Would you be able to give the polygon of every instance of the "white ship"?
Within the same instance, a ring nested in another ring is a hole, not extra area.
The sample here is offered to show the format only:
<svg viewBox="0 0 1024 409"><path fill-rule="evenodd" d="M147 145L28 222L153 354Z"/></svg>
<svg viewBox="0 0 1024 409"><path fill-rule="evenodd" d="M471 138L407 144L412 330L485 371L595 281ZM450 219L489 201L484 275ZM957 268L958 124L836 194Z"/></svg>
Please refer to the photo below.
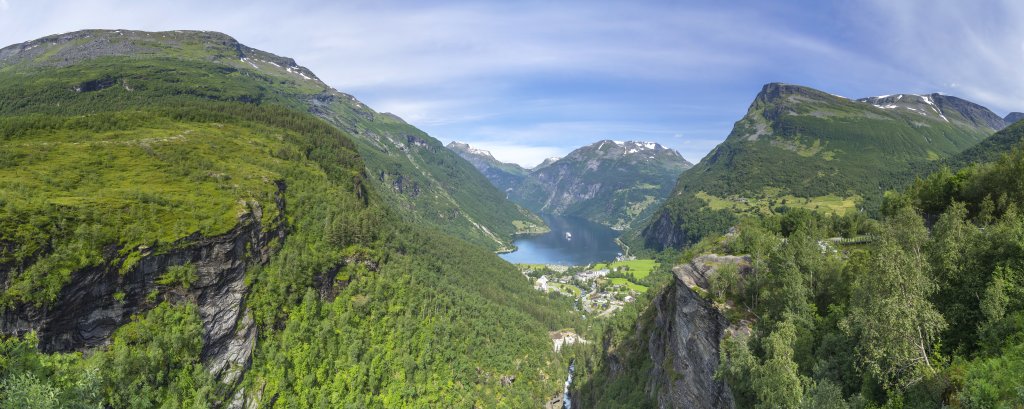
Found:
<svg viewBox="0 0 1024 409"><path fill-rule="evenodd" d="M566 232L565 235L565 239L567 240L571 240L572 238L572 236L570 232Z"/></svg>

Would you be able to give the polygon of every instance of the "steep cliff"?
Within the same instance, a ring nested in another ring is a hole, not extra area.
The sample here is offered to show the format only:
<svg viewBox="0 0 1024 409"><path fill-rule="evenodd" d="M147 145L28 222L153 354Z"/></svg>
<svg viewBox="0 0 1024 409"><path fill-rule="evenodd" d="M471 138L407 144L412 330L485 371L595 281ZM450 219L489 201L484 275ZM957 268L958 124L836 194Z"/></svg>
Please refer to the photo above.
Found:
<svg viewBox="0 0 1024 409"><path fill-rule="evenodd" d="M246 296L245 273L249 267L266 263L272 255L271 241L279 243L285 239L285 228L280 218L265 230L261 222L262 209L255 207L252 212L241 215L236 227L226 234L213 237L191 236L181 240L169 251L157 253L145 252L135 265L124 275L118 271L125 259L73 272L70 283L62 288L56 300L46 305L22 304L4 313L0 322L0 334L21 335L35 330L40 341L40 349L46 352L84 351L107 344L114 331L130 321L133 315L142 313L165 301L176 303L194 303L198 308L204 331L201 359L215 378L234 386L249 366L256 338L256 327L244 301ZM196 276L185 285L178 283L162 283L161 276L174 266L191 266ZM282 191L277 203L283 215L284 200Z"/></svg>
<svg viewBox="0 0 1024 409"><path fill-rule="evenodd" d="M735 406L732 393L726 383L714 377L719 363L719 344L727 332L744 331L743 327L731 327L719 307L706 298L709 278L716 274L716 269L725 264L736 264L742 269L750 263L747 257L704 255L673 269L675 277L663 291L655 296L635 327L634 333L627 336L621 344L605 345L600 371L573 392L578 398L573 403L578 407L617 407L626 399L617 390L642 388L644 397L659 408L731 408Z"/></svg>

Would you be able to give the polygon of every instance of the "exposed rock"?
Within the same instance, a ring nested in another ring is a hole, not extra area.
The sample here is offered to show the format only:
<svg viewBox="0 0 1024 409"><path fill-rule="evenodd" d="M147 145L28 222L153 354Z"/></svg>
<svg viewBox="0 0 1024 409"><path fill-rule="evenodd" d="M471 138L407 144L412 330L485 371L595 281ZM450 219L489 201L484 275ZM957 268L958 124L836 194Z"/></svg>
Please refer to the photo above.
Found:
<svg viewBox="0 0 1024 409"><path fill-rule="evenodd" d="M676 280L652 301L655 309L653 329L650 334L648 348L653 366L646 390L655 391L659 408L731 408L735 406L729 386L714 377L719 361L719 344L729 325L722 313L710 302L691 289L691 283L705 283L713 270L708 262L714 260L722 262L743 261L743 258L713 259L713 255L703 260L699 258L686 267L676 270Z"/></svg>
<svg viewBox="0 0 1024 409"><path fill-rule="evenodd" d="M559 394L553 397L545 404L544 409L564 409L564 399L562 394Z"/></svg>
<svg viewBox="0 0 1024 409"><path fill-rule="evenodd" d="M715 274L717 267L723 264L734 264L738 265L740 275L747 275L750 269L751 259L749 255L742 256L707 254L695 258L688 263L673 267L673 273L676 275L677 279L689 288L698 287L705 289L709 289L709 278Z"/></svg>
<svg viewBox="0 0 1024 409"><path fill-rule="evenodd" d="M651 368L640 376L642 384L634 386L642 389L661 408L683 408L690 409L733 408L735 405L730 387L723 381L714 378L719 364L719 344L727 332L743 332L740 328L732 329L725 317L715 304L702 296L707 282L715 273L717 266L727 263L740 264L741 272L749 262L749 257L706 255L674 269L676 279L654 298L648 310L637 324L636 333L621 344L614 345L607 343L602 347L605 352L602 375L613 381L633 369L640 367ZM581 390L598 395L585 397L579 401L600 400L602 392L585 388Z"/></svg>
<svg viewBox="0 0 1024 409"><path fill-rule="evenodd" d="M181 240L165 252L150 254L143 248L143 257L125 274L119 274L120 261L73 272L71 281L61 291L55 302L39 307L29 304L19 305L4 313L0 322L0 333L20 335L30 331L37 331L40 341L40 349L47 353L89 349L107 344L114 331L130 321L132 314L144 313L160 301L149 296L154 290L171 302L192 302L197 305L204 329L202 359L208 370L218 379L230 385L235 385L249 366L257 335L256 327L244 303L247 289L244 280L247 267L268 262L270 255L270 241L275 238L283 241L285 233L282 216L275 222L271 231L265 231L261 224L262 210L258 203L251 203L249 212L240 216L238 225L226 234L209 238L193 235ZM197 281L188 289L172 288L158 284L156 280L170 267L191 263L197 270ZM278 183L277 204L280 214L284 215L283 183ZM120 301L114 298L115 293L124 294Z"/></svg>
<svg viewBox="0 0 1024 409"><path fill-rule="evenodd" d="M642 235L644 238L646 247L658 250L662 250L668 248L678 248L682 247L686 240L686 234L682 229L681 224L675 222L669 212L662 210L659 216L649 225L643 230Z"/></svg>

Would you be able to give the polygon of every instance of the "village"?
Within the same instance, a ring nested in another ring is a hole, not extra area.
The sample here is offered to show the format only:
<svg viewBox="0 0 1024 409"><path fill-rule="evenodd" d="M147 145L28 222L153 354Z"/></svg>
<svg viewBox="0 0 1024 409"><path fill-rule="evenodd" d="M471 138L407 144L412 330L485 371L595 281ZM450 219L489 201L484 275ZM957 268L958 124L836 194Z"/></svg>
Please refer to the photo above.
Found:
<svg viewBox="0 0 1024 409"><path fill-rule="evenodd" d="M608 316L629 303L634 302L639 295L646 292L649 288L639 283L659 266L653 259L627 259L621 258L611 263L597 263L584 266L571 266L551 264L519 264L522 273L533 281L534 287L540 291L557 293L577 299L577 308L589 315Z"/></svg>

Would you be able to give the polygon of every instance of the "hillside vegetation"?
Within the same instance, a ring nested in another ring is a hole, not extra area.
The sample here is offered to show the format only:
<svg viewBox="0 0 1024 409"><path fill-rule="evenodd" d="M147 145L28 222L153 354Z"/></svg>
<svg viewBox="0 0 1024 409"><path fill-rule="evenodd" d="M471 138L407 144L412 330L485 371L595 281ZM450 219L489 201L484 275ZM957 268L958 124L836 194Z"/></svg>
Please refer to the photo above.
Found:
<svg viewBox="0 0 1024 409"><path fill-rule="evenodd" d="M854 101L801 86L773 83L765 86L723 143L714 148L697 166L681 175L671 196L640 232L638 228L626 236L656 249L692 244L708 234L721 233L737 220L737 213L772 214L788 207L808 208L825 214L858 211L877 212L884 191L903 187L932 162L951 157L975 145L1004 126L1003 120L984 108L958 98L939 95L898 95Z"/></svg>
<svg viewBox="0 0 1024 409"><path fill-rule="evenodd" d="M0 53L0 271L4 334L0 336L0 407L216 407L243 400L264 407L532 407L558 392L566 365L554 355L546 332L572 324L569 303L534 292L526 279L488 250L454 237L392 205L348 132L311 114L302 98L325 87L309 72L284 59L240 46L224 34L187 32L159 33L88 31L19 45ZM37 349L40 333L8 333L18 311L48 308L74 295L66 291L72 279L130 275L146 260L222 234L245 223L284 233L265 248L269 257L245 271L243 307L255 325L257 336L250 363L237 369L238 382L215 378L203 357L207 330L191 291L196 290L196 269L186 265L166 269L142 304L124 297L127 287L115 292L109 302L141 310L102 346L45 353Z"/></svg>
<svg viewBox="0 0 1024 409"><path fill-rule="evenodd" d="M738 408L1015 408L1023 403L1021 370L1024 364L1024 218L1019 211L1024 204L1024 151L1020 145L993 162L973 164L955 173L945 169L917 181L901 193L887 194L878 219L857 221L794 208L775 215L743 218L734 234L706 238L683 255L682 262L709 253L751 256L743 269L718 269L708 280L708 288L692 290L723 313L731 326L722 339L716 378L726 382ZM669 331L649 324L664 306L647 305L625 311L608 324L595 346L576 348L580 400L589 407L655 407L657 391L634 386L660 384L651 369L660 365L648 354L650 331ZM849 234L852 223L870 238L867 244L842 245L826 238Z"/></svg>

